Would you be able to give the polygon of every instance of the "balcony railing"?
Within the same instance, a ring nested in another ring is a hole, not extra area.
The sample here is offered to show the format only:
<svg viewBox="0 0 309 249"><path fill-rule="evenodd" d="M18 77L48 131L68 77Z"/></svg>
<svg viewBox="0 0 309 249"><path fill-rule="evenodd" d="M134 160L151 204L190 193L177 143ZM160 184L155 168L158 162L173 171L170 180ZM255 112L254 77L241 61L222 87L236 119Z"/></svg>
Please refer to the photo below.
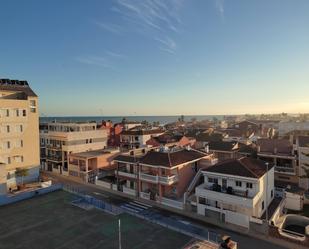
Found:
<svg viewBox="0 0 309 249"><path fill-rule="evenodd" d="M252 208L255 201L255 198L259 195L252 196L246 193L243 193L246 191L236 190L234 189L232 194L226 192L226 190L217 191L213 190L212 186L208 186L207 184L202 184L196 188L196 196L199 197L203 197L212 200L214 200L228 204L242 205L243 206Z"/></svg>
<svg viewBox="0 0 309 249"><path fill-rule="evenodd" d="M157 175L153 175L142 173L139 174L141 180L147 181L151 182L158 183L159 177Z"/></svg>
<svg viewBox="0 0 309 249"><path fill-rule="evenodd" d="M48 160L57 162L61 162L62 161L62 157L60 156L55 156L47 155L46 158Z"/></svg>
<svg viewBox="0 0 309 249"><path fill-rule="evenodd" d="M169 176L159 176L159 181L164 184L172 184L178 181L178 176L176 175L173 175Z"/></svg>
<svg viewBox="0 0 309 249"><path fill-rule="evenodd" d="M290 167L275 166L275 171L279 173L284 173L294 175L296 174L296 172L294 168Z"/></svg>
<svg viewBox="0 0 309 249"><path fill-rule="evenodd" d="M119 171L121 170L117 171L117 169L115 172L116 176L118 171L118 174L121 176L123 176L131 178L135 178L137 177L135 173L133 172L129 172L125 170L123 170Z"/></svg>

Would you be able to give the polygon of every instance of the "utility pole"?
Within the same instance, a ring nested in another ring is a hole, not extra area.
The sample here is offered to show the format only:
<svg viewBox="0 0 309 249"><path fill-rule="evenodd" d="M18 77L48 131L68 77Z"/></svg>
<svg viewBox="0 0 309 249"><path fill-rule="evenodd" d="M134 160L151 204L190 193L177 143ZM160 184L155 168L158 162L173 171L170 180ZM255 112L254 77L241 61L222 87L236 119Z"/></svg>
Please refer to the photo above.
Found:
<svg viewBox="0 0 309 249"><path fill-rule="evenodd" d="M121 243L121 222L119 218L118 228L119 230L119 249L121 249L122 248Z"/></svg>

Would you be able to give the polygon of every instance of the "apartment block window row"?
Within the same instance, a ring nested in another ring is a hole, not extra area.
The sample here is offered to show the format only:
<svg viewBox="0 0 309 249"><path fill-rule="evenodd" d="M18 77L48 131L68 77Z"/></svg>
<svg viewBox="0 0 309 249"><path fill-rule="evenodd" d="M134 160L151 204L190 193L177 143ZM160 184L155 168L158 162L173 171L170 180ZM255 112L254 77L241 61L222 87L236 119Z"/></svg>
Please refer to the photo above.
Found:
<svg viewBox="0 0 309 249"><path fill-rule="evenodd" d="M22 124L17 125L13 125L8 124L0 126L0 133L6 133L19 132L23 132L24 129Z"/></svg>
<svg viewBox="0 0 309 249"><path fill-rule="evenodd" d="M6 157L3 159L1 160L4 161L5 164L9 165L13 163L13 162L18 163L20 163L24 162L24 157L21 155L18 155L14 156L10 156Z"/></svg>
<svg viewBox="0 0 309 249"><path fill-rule="evenodd" d="M0 117L7 117L5 118L12 117L26 117L27 115L27 111L24 109L17 109L13 108L11 109L0 109Z"/></svg>
<svg viewBox="0 0 309 249"><path fill-rule="evenodd" d="M20 148L24 146L24 143L22 139L17 139L13 140L8 140L1 143L0 144L0 149L11 149L15 147L16 148Z"/></svg>

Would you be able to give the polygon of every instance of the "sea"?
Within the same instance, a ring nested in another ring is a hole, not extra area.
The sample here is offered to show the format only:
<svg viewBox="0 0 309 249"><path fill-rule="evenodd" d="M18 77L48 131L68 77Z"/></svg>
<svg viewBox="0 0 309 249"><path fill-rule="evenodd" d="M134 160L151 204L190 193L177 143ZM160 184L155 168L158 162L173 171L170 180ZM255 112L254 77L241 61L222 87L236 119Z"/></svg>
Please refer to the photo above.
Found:
<svg viewBox="0 0 309 249"><path fill-rule="evenodd" d="M53 122L53 121L62 122L84 122L95 121L99 123L103 120L110 120L114 123L116 123L121 122L123 118L127 118L125 119L129 121L134 121L141 122L146 120L148 123L158 122L162 125L173 122L177 121L180 116L174 115L172 116L70 116L48 117L40 117L40 123ZM196 119L197 121L208 120L212 120L215 118L219 120L221 120L227 115L187 115L189 116L184 115L184 120L187 121L191 121L192 119Z"/></svg>

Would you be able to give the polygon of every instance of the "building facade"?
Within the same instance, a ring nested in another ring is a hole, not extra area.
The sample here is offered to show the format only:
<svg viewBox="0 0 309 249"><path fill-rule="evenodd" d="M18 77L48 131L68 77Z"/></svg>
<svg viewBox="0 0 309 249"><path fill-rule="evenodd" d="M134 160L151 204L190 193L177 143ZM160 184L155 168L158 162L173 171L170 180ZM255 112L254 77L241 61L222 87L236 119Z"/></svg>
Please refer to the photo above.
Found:
<svg viewBox="0 0 309 249"><path fill-rule="evenodd" d="M4 194L8 190L13 190L17 186L19 179L16 178L15 174L16 168L24 168L28 169L28 176L24 178L24 182L37 180L39 176L40 155L39 148L39 125L38 102L38 97L32 90L26 81L11 80L5 79L0 79L0 164L1 172L0 193Z"/></svg>
<svg viewBox="0 0 309 249"><path fill-rule="evenodd" d="M114 159L117 164L116 175L118 187L118 190L133 196L139 197L143 199L154 201L162 204L176 208L183 209L184 200L183 196L192 180L200 168L209 165L211 157L211 155L206 153L190 149L179 148L176 150L166 150L164 151L159 149L146 151L145 149L136 151L132 151L126 154L120 155Z"/></svg>
<svg viewBox="0 0 309 249"><path fill-rule="evenodd" d="M298 164L299 172L299 186L307 190L309 189L309 136L299 136L296 141L296 143L299 161L298 159L299 166Z"/></svg>
<svg viewBox="0 0 309 249"><path fill-rule="evenodd" d="M120 135L120 147L124 150L128 150L142 148L147 146L146 142L153 136L158 136L164 133L163 129L157 128L144 128L140 126L139 127L135 127L127 130L122 131Z"/></svg>
<svg viewBox="0 0 309 249"><path fill-rule="evenodd" d="M196 187L195 195L196 193L197 214L209 217L216 217L223 222L234 224L245 227L249 227L250 218L261 218L274 198L274 168L270 166L268 169L264 161L245 157L240 159L234 159L219 163L202 171L204 178L204 183Z"/></svg>
<svg viewBox="0 0 309 249"><path fill-rule="evenodd" d="M96 150L88 151L84 152L74 153L69 154L68 165L69 176L76 178L84 182L88 182L93 183L95 182L95 177L102 175L104 171L110 171L115 169L115 164L114 166L113 160L119 153L119 149L115 149L109 148L110 149Z"/></svg>
<svg viewBox="0 0 309 249"><path fill-rule="evenodd" d="M68 175L68 154L96 150L105 148L107 144L107 133L106 129L97 129L96 122L82 123L50 122L52 123L40 124L40 129L41 162L41 166L43 170L54 172L61 174Z"/></svg>

